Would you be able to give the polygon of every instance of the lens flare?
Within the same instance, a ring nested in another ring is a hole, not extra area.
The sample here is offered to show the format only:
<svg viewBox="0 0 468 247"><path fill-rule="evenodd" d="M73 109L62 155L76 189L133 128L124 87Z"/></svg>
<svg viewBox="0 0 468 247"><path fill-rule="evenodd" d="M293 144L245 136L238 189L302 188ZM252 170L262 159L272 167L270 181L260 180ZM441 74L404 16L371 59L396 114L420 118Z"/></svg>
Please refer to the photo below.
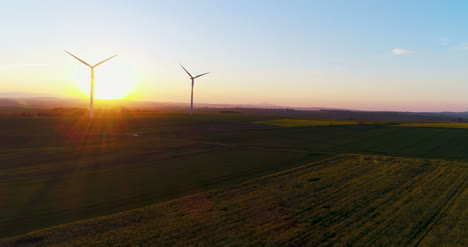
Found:
<svg viewBox="0 0 468 247"><path fill-rule="evenodd" d="M116 60L95 68L95 99L104 99L108 100L115 99L124 99L134 90L136 78L130 67L125 64L124 62ZM90 91L90 74L89 69L85 68L77 68L76 75L74 79L77 87L83 95L89 95Z"/></svg>

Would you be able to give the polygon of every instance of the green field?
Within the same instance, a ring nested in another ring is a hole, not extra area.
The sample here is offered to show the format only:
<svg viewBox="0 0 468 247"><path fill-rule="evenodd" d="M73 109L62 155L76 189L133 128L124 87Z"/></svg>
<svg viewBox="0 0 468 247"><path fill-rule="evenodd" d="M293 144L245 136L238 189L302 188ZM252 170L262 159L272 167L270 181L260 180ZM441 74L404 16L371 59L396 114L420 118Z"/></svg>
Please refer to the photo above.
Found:
<svg viewBox="0 0 468 247"><path fill-rule="evenodd" d="M137 246L265 246L350 246L354 245L377 246L466 246L466 218L459 217L468 215L468 194L466 188L468 180L468 163L359 155L341 155L330 159L313 163L227 188L215 190L110 216L70 224L31 233L27 235L3 240L4 246L13 246L17 243L35 243L39 246L105 246L114 245Z"/></svg>
<svg viewBox="0 0 468 247"><path fill-rule="evenodd" d="M275 126L288 127L293 127L316 126L323 126L344 125L368 124L370 124L373 122L356 121L347 121L329 120L325 120L305 119L276 119L272 120L267 120L254 122L256 123Z"/></svg>
<svg viewBox="0 0 468 247"><path fill-rule="evenodd" d="M434 167L442 171L440 177L450 176L455 170L464 176L466 170L464 161L468 161L468 130L461 128L450 128L443 124L429 128L413 123L399 123L289 119L270 116L253 116L238 114L208 114L191 117L175 114L138 113L119 116L98 118L92 121L85 119L68 117L32 118L0 118L0 211L0 238L21 234L47 227L119 212L158 203L209 190L232 186L251 179L336 156L341 162L339 176L351 175L355 169L373 168L367 172L375 175L374 167L360 165L388 159L392 166L409 162L408 168L422 166L427 168L411 170L417 173L405 178L409 182L424 169ZM466 220L463 204L463 202L455 201L448 211L440 210L445 213L444 220L449 226L466 227ZM397 186L389 181L407 173L403 168L396 174L380 171L380 178L387 183L379 185L382 190L396 193ZM421 244L439 239L447 225L431 225L431 232L419 240ZM340 178L327 173L316 184L333 179L341 183L328 186L344 188ZM348 161L344 161L341 155L346 153L392 156L396 158L387 158L346 155ZM431 190L419 189L421 195L440 196L440 192L434 192L430 184L425 184ZM346 214L355 215L351 205L344 204L342 210L351 210ZM380 199L379 194L370 194L366 200ZM326 189L327 193L338 197L339 191ZM325 234L314 228L305 228L315 234ZM277 191L279 199L288 197ZM353 163L357 156L360 161L359 166ZM373 187L367 183L369 194ZM289 183L283 179L278 185ZM366 177L371 181L376 182L374 177ZM395 157L418 158L413 160ZM266 194L262 194L265 200L269 198ZM378 206L380 211L387 206ZM189 226L189 231L198 232ZM460 197L466 198L465 191ZM466 191L465 184L460 189ZM311 201L303 202L312 205Z"/></svg>
<svg viewBox="0 0 468 247"><path fill-rule="evenodd" d="M124 147L115 147L111 149L122 149L121 152L107 149L103 152L98 146L96 150L88 150L71 159L66 160L59 156L61 150L47 150L55 156L42 159L47 165L21 164L21 168L2 169L0 198L7 198L0 205L2 212L0 223L2 236L10 235L85 218L108 214L194 193L215 187L232 184L251 178L302 164L325 157L326 155L303 153L279 152L272 153L268 151L237 148L226 148L218 150L214 147L198 144L180 144L170 157L170 153L153 148L144 152ZM21 157L30 157L35 155L21 152ZM9 161L8 157L2 157L2 162Z"/></svg>
<svg viewBox="0 0 468 247"><path fill-rule="evenodd" d="M4 140L10 140L0 147L0 209L2 213L0 220L0 238L72 221L114 213L163 201L226 185L234 184L252 178L300 165L330 156L325 154L278 151L273 152L266 150L161 137L154 132L171 133L175 131L185 132L188 124L190 128L196 128L199 122L203 126L212 121L210 116L195 118L192 124L178 119L187 117L177 116L172 117L148 119L148 123L159 121L154 127L150 129L142 119L137 119L124 127L115 127L114 119L97 120L87 131L88 135L78 134L66 136L83 123L73 123L71 119L20 119L15 127L18 132L31 133L31 129L26 127L26 123L37 128L36 124L45 129L51 129L55 125L61 126L56 133L33 135L13 135L5 136ZM117 134L126 132L133 128L148 131L137 136ZM225 121L232 125L240 117L228 117L214 124L220 125Z"/></svg>
<svg viewBox="0 0 468 247"><path fill-rule="evenodd" d="M200 140L225 143L233 145L252 146L258 146L274 148L285 148L325 152L348 153L358 153L425 158L435 158L468 161L468 133L467 129L453 128L400 127L391 124L378 124L330 126L292 127L265 129L254 129L236 132L208 133L202 136L195 136Z"/></svg>

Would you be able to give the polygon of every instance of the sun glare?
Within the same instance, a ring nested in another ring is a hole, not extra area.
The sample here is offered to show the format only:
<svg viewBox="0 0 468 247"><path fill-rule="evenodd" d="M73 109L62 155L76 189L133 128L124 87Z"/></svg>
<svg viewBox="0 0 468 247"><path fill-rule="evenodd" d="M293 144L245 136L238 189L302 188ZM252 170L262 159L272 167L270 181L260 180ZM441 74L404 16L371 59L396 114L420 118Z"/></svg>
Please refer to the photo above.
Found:
<svg viewBox="0 0 468 247"><path fill-rule="evenodd" d="M117 99L124 99L134 90L135 84L135 77L130 68L122 62L114 61L109 61L109 62L95 68L95 98L108 100ZM90 90L90 72L89 68L83 67L78 67L76 73L74 80L78 88L83 95L89 96Z"/></svg>

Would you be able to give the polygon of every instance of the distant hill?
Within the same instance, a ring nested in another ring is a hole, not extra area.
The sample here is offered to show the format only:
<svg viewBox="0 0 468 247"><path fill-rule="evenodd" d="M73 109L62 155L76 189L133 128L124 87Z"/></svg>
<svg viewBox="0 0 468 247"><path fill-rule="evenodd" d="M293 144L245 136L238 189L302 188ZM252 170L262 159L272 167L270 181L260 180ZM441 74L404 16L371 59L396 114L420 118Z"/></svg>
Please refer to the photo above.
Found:
<svg viewBox="0 0 468 247"><path fill-rule="evenodd" d="M88 99L72 98L61 98L45 94L35 94L15 92L7 92L1 93L0 91L0 107L20 107L43 108L66 107L87 107ZM173 107L175 108L188 106L188 103L174 102L163 102L141 101L113 100L95 100L100 104L96 107L133 107L148 108ZM197 103L195 107L200 108L240 108L271 109L292 109L313 111L320 110L341 110L341 109L318 107L293 107L270 104L263 103L261 104L219 104Z"/></svg>
<svg viewBox="0 0 468 247"><path fill-rule="evenodd" d="M53 97L57 98L57 96L52 94L40 93L34 93L16 92L0 92L0 98L36 98L49 97Z"/></svg>
<svg viewBox="0 0 468 247"><path fill-rule="evenodd" d="M454 122L468 122L468 112L405 112L375 111L362 111L347 109L342 109L319 107L292 107L268 104L214 104L198 103L195 107L197 113L218 113L235 112L239 114L264 115L291 117L345 120L393 121ZM0 110L0 114L15 112L21 112L21 109L29 109L28 112L32 109L77 108L87 109L88 105L88 99L80 99L49 97L45 95L24 93L7 92L5 93L0 93L0 108L8 108L7 112ZM106 109L123 109L133 111L146 111L169 112L182 113L188 111L189 103L169 102L133 101L121 100L96 100L96 104L97 108Z"/></svg>

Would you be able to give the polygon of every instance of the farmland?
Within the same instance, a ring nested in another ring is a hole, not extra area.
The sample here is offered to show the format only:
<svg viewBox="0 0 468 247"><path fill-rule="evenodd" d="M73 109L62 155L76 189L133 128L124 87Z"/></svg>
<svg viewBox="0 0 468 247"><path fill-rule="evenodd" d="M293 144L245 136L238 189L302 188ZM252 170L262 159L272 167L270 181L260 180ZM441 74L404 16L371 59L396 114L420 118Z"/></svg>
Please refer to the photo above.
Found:
<svg viewBox="0 0 468 247"><path fill-rule="evenodd" d="M466 218L459 217L468 214L466 206L467 201L468 163L361 155L341 155L322 161L312 163L222 189L214 190L110 216L70 224L31 233L27 235L3 240L5 246L12 246L16 243L34 243L50 246L84 246L121 244L126 245L197 246L224 245L239 246L246 245L295 246L365 245L370 246L412 246L422 244L426 246L463 246L466 242Z"/></svg>
<svg viewBox="0 0 468 247"><path fill-rule="evenodd" d="M295 127L316 126L323 126L344 125L349 125L362 124L371 123L373 122L355 121L348 121L326 120L304 119L276 119L272 120L267 120L254 122L256 123L275 126L288 127Z"/></svg>
<svg viewBox="0 0 468 247"><path fill-rule="evenodd" d="M468 161L468 130L459 128L452 128L404 127L390 123L383 123L378 122L371 124L314 126L306 127L292 127L255 129L238 132L208 133L198 138L205 141L220 142L233 145L254 146L260 146L274 148L285 148L325 152L350 153L360 153L420 158L435 158Z"/></svg>
<svg viewBox="0 0 468 247"><path fill-rule="evenodd" d="M69 150L65 148L51 148L38 151L23 150L0 154L3 166L0 174L2 190L0 192L1 198L8 198L1 203L2 215L0 222L2 234L13 234L77 220L116 212L186 195L219 186L231 184L326 157L325 155L304 153L278 152L273 153L262 150L220 147L215 145L199 144L181 141L152 140L145 143L157 146L141 149L141 143L132 142L126 145L115 144L111 141L103 147L99 145L93 146L89 145L80 150Z"/></svg>
<svg viewBox="0 0 468 247"><path fill-rule="evenodd" d="M398 126L415 127L422 127L441 128L464 128L464 129L468 128L468 123L456 123L450 122L436 123L420 122L417 122L413 123L403 123Z"/></svg>
<svg viewBox="0 0 468 247"><path fill-rule="evenodd" d="M197 197L209 196L212 208L225 208L214 212L220 218L206 229L221 230L219 239L205 239L222 244L240 238L260 244L283 245L364 243L376 240L377 245L398 244L435 244L448 234L446 227L460 231L466 227L465 211L466 195L466 163L468 159L468 130L461 128L452 128L444 125L424 127L418 123L321 120L284 118L264 115L254 116L239 114L201 114L193 117L177 114L148 113L144 112L105 116L92 121L75 117L0 117L0 238L24 234L34 230L115 213L151 205L164 213L153 219L149 215L124 213L65 226L58 231L45 230L51 242L60 242L57 238L67 238L64 231L82 232L75 245L81 245L85 239L92 239L84 229L92 223L97 231L103 230L102 241L125 241L117 237L126 231L144 243L155 241L172 245L169 239L164 239L158 231L169 232L185 243L193 242L192 232L201 238L210 232L199 231L202 226L192 222L174 205L182 203L194 203L192 210L201 210ZM277 222L276 215L267 215L258 219L248 219L248 215L254 215L256 211L275 212L292 222L256 226L246 225L246 221ZM346 236L328 236L338 227L354 233ZM384 239L383 230L402 234L402 239ZM344 215L366 219L361 223L342 219ZM243 212L243 219L232 218L227 212ZM455 246L461 241L457 233L450 233ZM352 205L353 198L364 201L367 205ZM106 228L104 224L123 225L128 228ZM300 173L309 174L311 182L303 183L304 178ZM157 221L164 222L168 229L155 227ZM412 229L401 230L393 224L407 225ZM250 204L261 208L241 208L242 204ZM277 235L277 229L294 229ZM414 210L426 212L418 219ZM426 209L421 204L432 204L432 199L436 204ZM220 221L233 222L220 228ZM450 186L442 181L458 181ZM388 222L379 215L387 215ZM272 242L272 234L279 238ZM255 179L270 174L274 176ZM141 224L131 216L141 219ZM195 197L183 197L198 193Z"/></svg>

